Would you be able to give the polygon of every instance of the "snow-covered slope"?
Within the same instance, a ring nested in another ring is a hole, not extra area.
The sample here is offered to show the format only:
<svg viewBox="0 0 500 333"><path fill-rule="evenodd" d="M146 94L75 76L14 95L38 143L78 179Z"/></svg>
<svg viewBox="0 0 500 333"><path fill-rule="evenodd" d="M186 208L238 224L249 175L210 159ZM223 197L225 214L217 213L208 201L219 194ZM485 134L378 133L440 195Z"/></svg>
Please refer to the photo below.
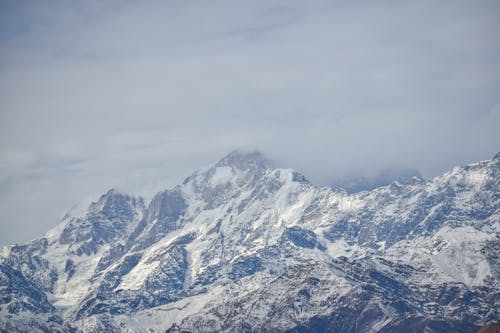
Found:
<svg viewBox="0 0 500 333"><path fill-rule="evenodd" d="M469 332L500 317L499 255L500 251L499 178L500 157L453 170L428 182L418 178L404 184L396 182L387 186L354 194L316 187L292 169L272 169L261 154L235 152L230 154L209 168L194 173L179 186L159 193L146 205L143 200L110 190L79 216L66 216L61 224L40 238L25 245L3 248L0 257L0 329L7 331L44 331L202 332L390 332L394 331Z"/></svg>

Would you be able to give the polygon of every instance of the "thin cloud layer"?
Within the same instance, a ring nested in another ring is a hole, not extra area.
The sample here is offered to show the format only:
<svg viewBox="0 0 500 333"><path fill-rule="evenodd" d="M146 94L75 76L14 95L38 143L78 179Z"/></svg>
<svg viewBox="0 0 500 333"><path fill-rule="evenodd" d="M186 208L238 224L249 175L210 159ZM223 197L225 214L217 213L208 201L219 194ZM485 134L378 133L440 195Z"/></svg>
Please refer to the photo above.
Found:
<svg viewBox="0 0 500 333"><path fill-rule="evenodd" d="M31 2L3 1L0 8L0 244L28 241L56 224L63 212L82 199L95 197L112 187L144 195L177 184L195 168L211 163L235 148L259 149L283 166L297 169L321 186L341 176L371 175L393 165L415 168L429 178L455 165L491 158L499 149L500 101L500 46L499 5L497 1L393 2L294 1L290 2L187 2L177 1L117 2Z"/></svg>

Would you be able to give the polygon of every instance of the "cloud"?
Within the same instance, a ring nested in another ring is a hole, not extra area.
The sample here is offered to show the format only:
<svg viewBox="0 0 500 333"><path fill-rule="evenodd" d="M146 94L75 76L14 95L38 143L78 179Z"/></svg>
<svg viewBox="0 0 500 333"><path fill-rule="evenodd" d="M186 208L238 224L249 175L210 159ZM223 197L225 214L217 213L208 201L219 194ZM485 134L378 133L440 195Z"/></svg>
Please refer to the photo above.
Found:
<svg viewBox="0 0 500 333"><path fill-rule="evenodd" d="M341 175L368 175L393 165L414 167L429 178L455 165L492 157L498 150L500 49L498 18L498 1L475 3L464 1L435 2L385 1L374 3L331 1L211 2L153 1L139 2L83 2L3 1L0 12L0 185L1 243L21 242L36 236L57 223L62 213L82 198L95 196L111 187L146 194L175 185L195 169L218 159L234 148L259 148L284 166L297 168L317 184L325 184Z"/></svg>

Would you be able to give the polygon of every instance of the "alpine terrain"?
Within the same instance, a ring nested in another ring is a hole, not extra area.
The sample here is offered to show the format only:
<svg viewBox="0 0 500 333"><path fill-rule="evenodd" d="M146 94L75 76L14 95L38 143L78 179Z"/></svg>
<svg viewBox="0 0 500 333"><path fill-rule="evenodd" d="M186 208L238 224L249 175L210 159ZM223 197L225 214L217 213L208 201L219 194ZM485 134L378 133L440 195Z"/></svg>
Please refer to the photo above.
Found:
<svg viewBox="0 0 500 333"><path fill-rule="evenodd" d="M500 154L489 160L454 169L431 180L415 177L371 190L349 194L342 189L318 188L295 170L272 168L260 153L245 153L234 151L209 168L195 172L180 185L156 194L150 202L112 190L103 195L82 213L68 213L59 226L27 244L5 247L0 250L0 332L11 332L475 332L483 326L500 320Z"/></svg>

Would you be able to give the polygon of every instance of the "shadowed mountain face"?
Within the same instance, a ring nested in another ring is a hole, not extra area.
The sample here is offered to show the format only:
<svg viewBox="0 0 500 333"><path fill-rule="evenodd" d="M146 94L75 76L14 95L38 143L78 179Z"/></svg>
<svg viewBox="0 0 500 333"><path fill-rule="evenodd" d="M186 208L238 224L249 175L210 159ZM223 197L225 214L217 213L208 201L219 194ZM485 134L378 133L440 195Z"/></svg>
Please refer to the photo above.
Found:
<svg viewBox="0 0 500 333"><path fill-rule="evenodd" d="M110 190L79 216L66 216L59 226L26 245L3 248L0 253L0 330L10 332L47 331L118 332L141 331L164 332L473 332L499 318L500 276L499 157L452 170L432 180L417 178L353 194L313 186L305 177L290 169L273 169L261 154L233 152L211 167L195 172L180 185L159 193L149 202Z"/></svg>

